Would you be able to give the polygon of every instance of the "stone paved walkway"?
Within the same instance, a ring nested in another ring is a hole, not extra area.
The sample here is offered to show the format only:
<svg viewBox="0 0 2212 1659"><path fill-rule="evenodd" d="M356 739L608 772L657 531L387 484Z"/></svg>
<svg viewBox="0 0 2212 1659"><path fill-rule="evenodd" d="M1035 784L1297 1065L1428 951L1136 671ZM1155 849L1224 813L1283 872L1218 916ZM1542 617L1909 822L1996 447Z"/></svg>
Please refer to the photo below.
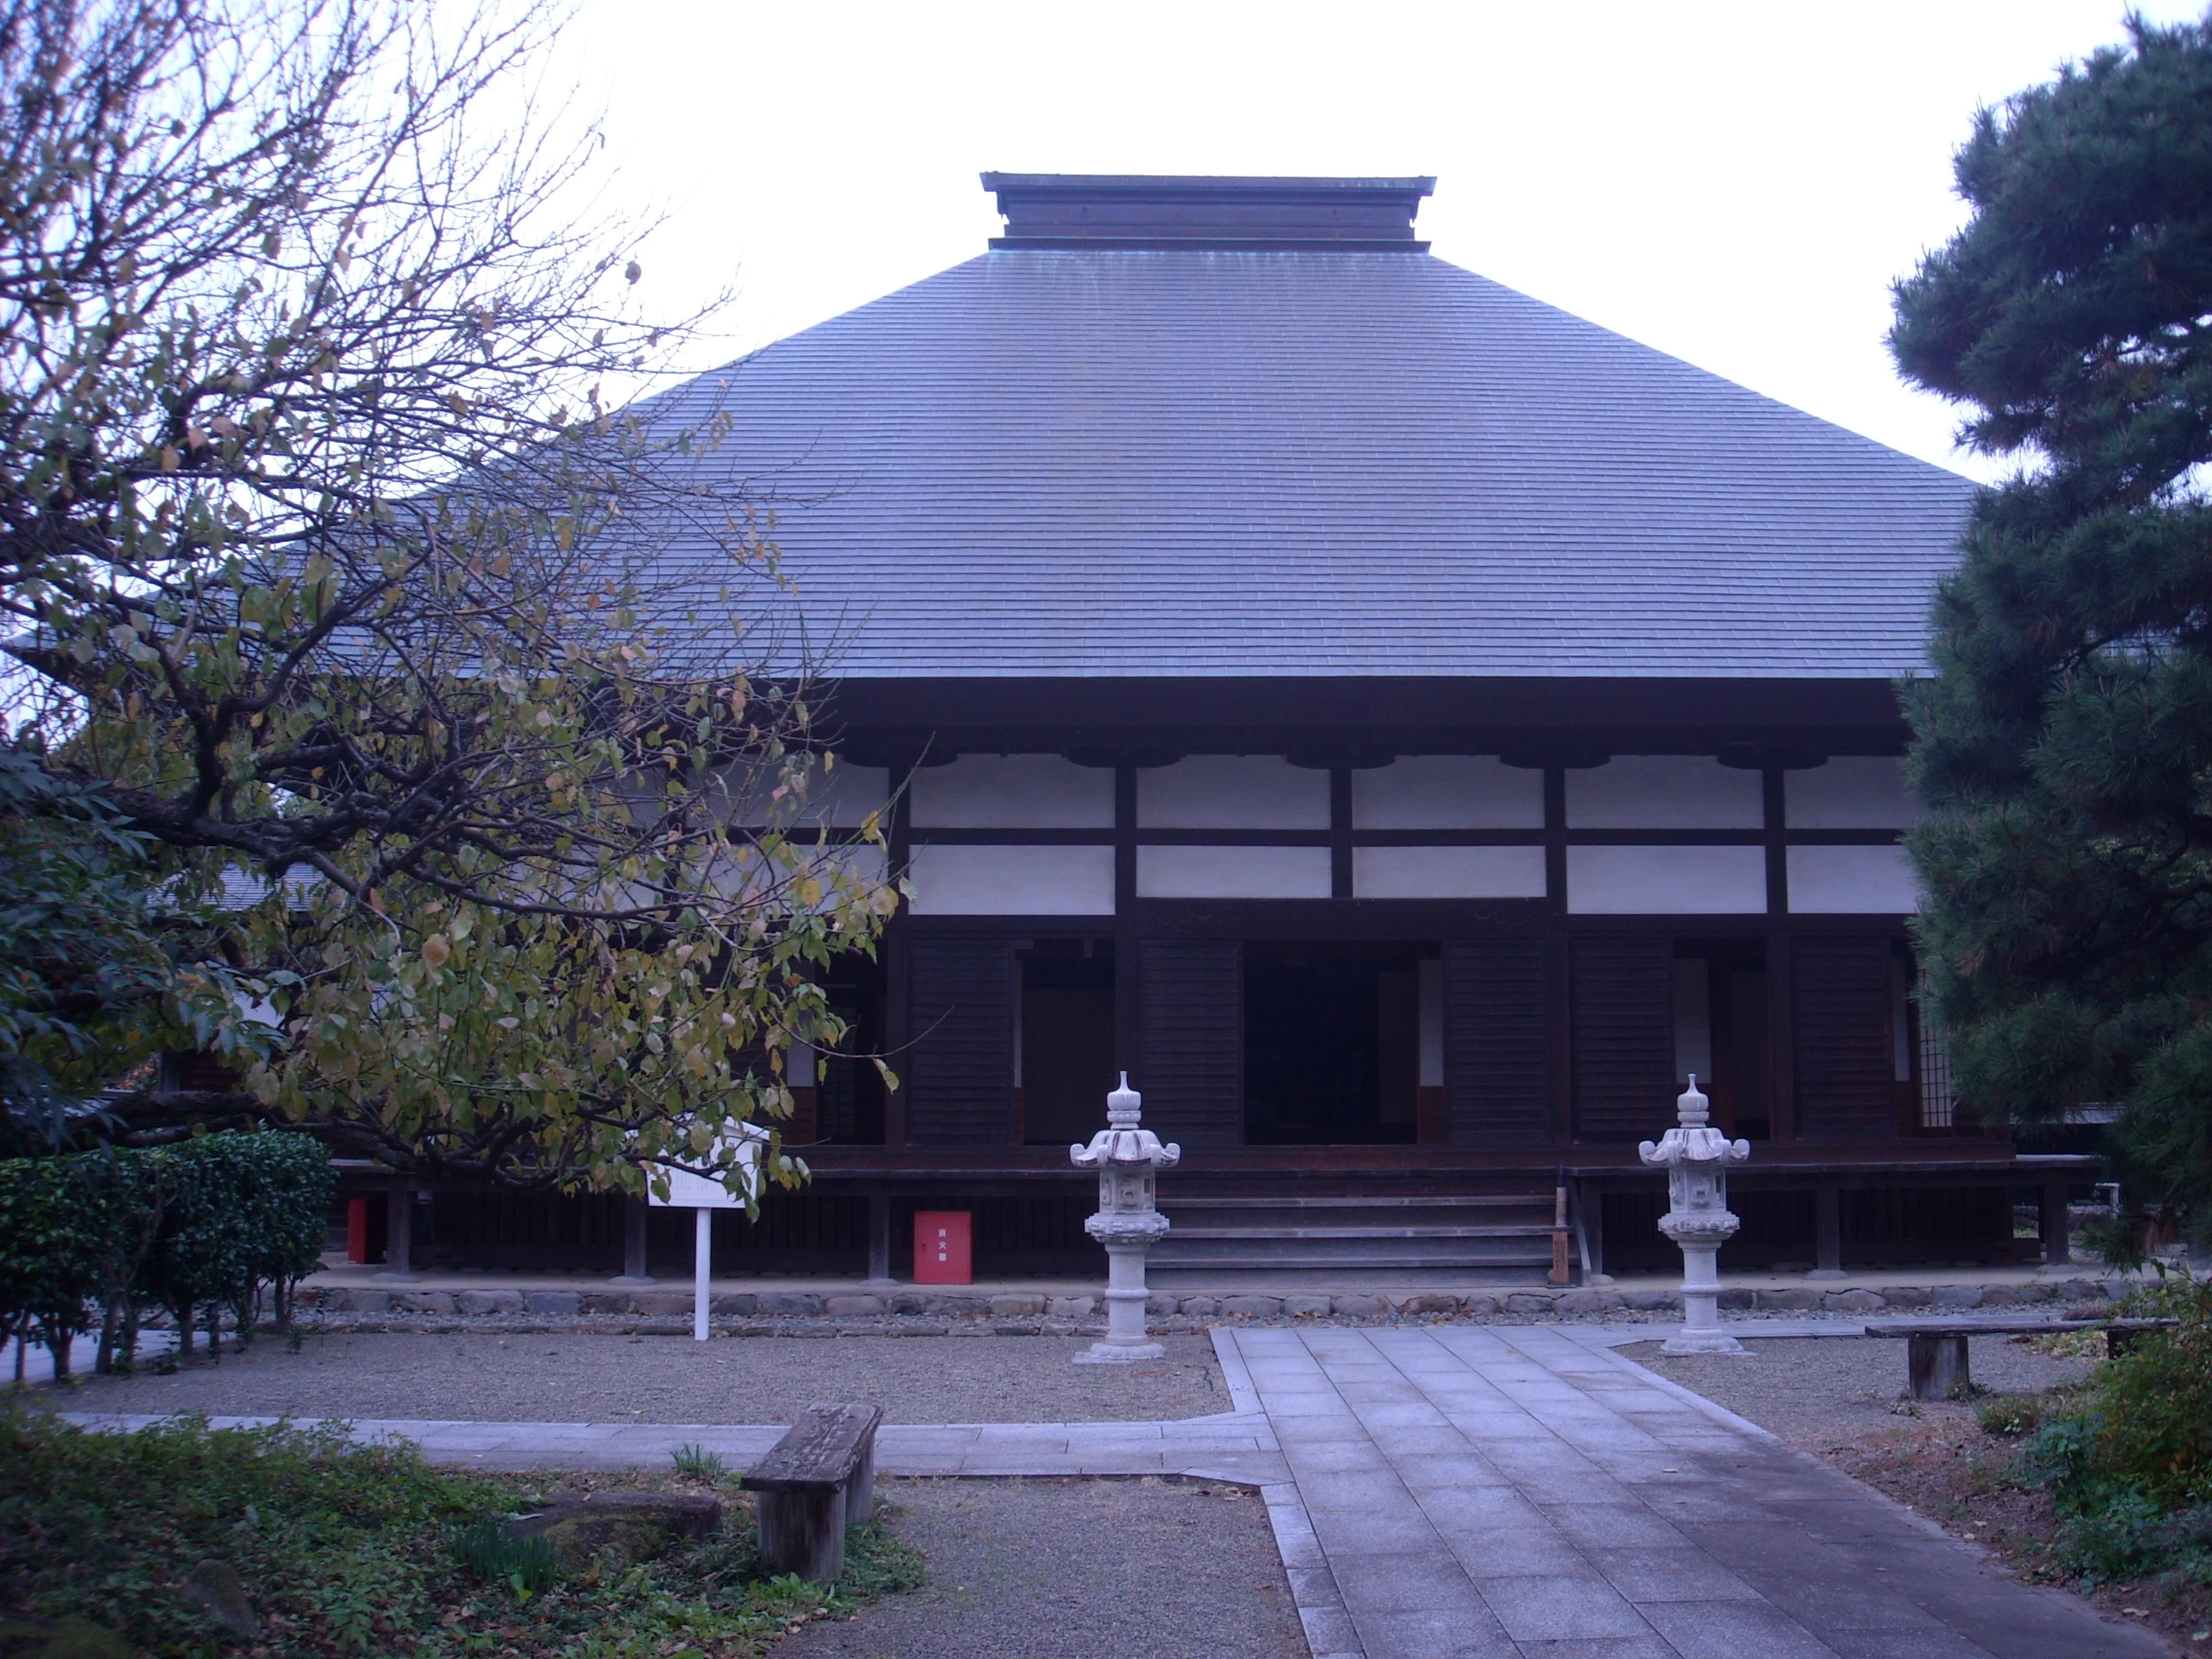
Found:
<svg viewBox="0 0 2212 1659"><path fill-rule="evenodd" d="M2106 1624L2080 1601L2002 1577L1974 1552L1807 1455L1608 1352L1618 1334L1575 1328L1245 1330L1230 1337L1290 1467L1298 1503L1270 1504L1316 1659L2145 1659L2170 1651L2155 1636Z"/></svg>

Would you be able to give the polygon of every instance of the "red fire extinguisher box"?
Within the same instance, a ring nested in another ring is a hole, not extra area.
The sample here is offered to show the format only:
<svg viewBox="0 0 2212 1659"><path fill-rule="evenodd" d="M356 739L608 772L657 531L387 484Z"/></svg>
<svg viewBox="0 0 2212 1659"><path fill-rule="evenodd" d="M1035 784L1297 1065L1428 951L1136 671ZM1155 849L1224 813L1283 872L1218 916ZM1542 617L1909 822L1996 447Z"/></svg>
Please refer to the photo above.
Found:
<svg viewBox="0 0 2212 1659"><path fill-rule="evenodd" d="M966 1285L972 1283L972 1213L968 1212L915 1212L915 1219L914 1281L918 1284Z"/></svg>
<svg viewBox="0 0 2212 1659"><path fill-rule="evenodd" d="M351 1197L347 1201L347 1260L353 1263L377 1263L384 1261L386 1241L386 1200L380 1195L375 1198Z"/></svg>

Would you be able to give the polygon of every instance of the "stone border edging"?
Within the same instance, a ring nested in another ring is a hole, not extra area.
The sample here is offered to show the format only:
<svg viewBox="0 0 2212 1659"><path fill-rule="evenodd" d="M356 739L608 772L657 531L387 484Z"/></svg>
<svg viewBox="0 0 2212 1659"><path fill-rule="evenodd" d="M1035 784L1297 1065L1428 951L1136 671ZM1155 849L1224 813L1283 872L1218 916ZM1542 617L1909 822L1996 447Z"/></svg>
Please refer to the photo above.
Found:
<svg viewBox="0 0 2212 1659"><path fill-rule="evenodd" d="M1425 1319L1578 1319L1663 1315L1680 1309L1680 1296L1672 1290L1531 1289L1462 1294L1425 1290L1395 1297L1382 1293L1249 1292L1152 1296L1147 1312L1167 1330L1201 1329L1218 1319L1245 1322ZM659 1291L321 1286L301 1288L295 1304L322 1326L351 1325L362 1319L619 1321L641 1330L659 1328L658 1321L689 1321L694 1304L689 1292ZM709 1311L715 1323L890 1321L1024 1322L1021 1329L1090 1329L1102 1305L1097 1295L911 1289L883 1292L740 1291L714 1295ZM1723 1289L1720 1306L1737 1313L1855 1315L1917 1309L1944 1310L2115 1301L2132 1287L2129 1280L2078 1279L1980 1285L1895 1286L1826 1291L1811 1286Z"/></svg>

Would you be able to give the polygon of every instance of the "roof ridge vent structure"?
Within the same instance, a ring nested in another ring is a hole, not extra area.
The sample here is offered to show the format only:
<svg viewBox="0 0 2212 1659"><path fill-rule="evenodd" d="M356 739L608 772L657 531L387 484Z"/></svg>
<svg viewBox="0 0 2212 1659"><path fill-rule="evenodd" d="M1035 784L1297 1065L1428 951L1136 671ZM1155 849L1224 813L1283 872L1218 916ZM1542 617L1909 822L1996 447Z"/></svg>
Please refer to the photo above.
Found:
<svg viewBox="0 0 2212 1659"><path fill-rule="evenodd" d="M1434 177L1352 177L1340 178L1046 174L986 172L982 187L996 195L1006 234L990 241L992 249L1115 248L1198 251L1322 249L1425 253L1430 244L1415 239L1413 222L1422 199L1434 192Z"/></svg>

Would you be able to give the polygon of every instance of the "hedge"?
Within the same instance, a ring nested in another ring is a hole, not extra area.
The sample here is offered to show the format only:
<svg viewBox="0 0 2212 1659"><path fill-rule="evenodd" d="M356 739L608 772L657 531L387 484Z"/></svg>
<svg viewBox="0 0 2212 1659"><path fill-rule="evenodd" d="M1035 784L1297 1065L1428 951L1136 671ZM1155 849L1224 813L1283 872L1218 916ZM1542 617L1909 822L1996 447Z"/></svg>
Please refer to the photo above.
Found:
<svg viewBox="0 0 2212 1659"><path fill-rule="evenodd" d="M334 1182L324 1148L307 1137L276 1132L211 1133L156 1149L102 1148L73 1155L0 1161L0 1330L21 1334L33 1326L53 1355L57 1375L67 1374L71 1340L96 1328L102 1333L96 1367L103 1371L130 1364L143 1310L165 1308L175 1319L183 1351L190 1352L196 1314L206 1316L211 1349L225 1309L242 1334L251 1330L262 1288L274 1286L280 1320L285 1316L290 1287L318 1266Z"/></svg>

